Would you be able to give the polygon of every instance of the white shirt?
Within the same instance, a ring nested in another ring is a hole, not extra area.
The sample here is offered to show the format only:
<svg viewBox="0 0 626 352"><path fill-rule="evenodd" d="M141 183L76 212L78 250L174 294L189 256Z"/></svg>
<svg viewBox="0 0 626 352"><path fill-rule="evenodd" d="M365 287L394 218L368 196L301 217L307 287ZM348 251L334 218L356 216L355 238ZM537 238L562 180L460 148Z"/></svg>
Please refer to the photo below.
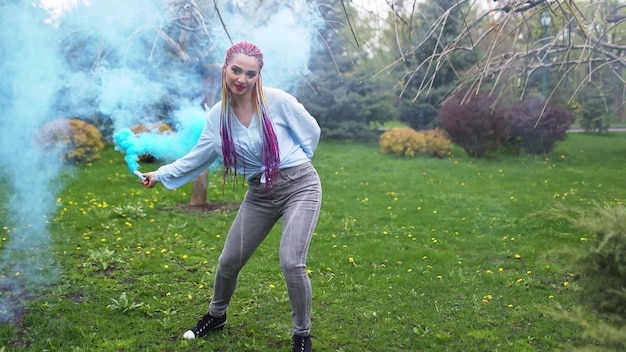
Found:
<svg viewBox="0 0 626 352"><path fill-rule="evenodd" d="M321 130L317 122L299 102L291 95L281 90L274 88L263 88L267 100L269 117L277 137L280 154L280 169L297 166L310 161L319 142ZM207 121L197 143L191 151L184 156L169 164L161 166L156 173L156 179L162 183L166 189L174 189L192 180L205 170L216 160L222 156L220 130L221 100L211 108L207 115ZM249 126L245 126L236 119L233 125L233 137L238 163L236 172L248 179L264 171L264 166L260 156L262 137L259 120L255 113Z"/></svg>

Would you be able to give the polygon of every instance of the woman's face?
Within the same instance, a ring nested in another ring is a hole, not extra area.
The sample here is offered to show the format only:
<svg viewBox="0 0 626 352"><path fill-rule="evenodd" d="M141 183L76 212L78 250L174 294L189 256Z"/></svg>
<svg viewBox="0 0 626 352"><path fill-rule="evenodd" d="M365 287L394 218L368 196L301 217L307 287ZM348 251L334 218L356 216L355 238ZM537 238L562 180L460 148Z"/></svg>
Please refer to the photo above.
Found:
<svg viewBox="0 0 626 352"><path fill-rule="evenodd" d="M225 69L225 83L234 96L244 96L250 94L255 85L259 79L259 63L256 58L239 53L233 55L232 59Z"/></svg>

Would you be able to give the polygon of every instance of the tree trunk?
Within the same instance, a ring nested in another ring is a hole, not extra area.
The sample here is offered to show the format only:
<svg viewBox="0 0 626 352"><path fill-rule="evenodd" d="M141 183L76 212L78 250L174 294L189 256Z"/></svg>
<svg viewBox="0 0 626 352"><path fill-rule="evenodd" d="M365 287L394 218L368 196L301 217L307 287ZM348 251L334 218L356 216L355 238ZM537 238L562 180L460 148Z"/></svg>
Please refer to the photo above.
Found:
<svg viewBox="0 0 626 352"><path fill-rule="evenodd" d="M199 176L194 179L193 184L191 197L190 202L190 206L202 206L207 204L207 190L208 170L204 170Z"/></svg>
<svg viewBox="0 0 626 352"><path fill-rule="evenodd" d="M617 88L613 90L614 94L615 119L617 121L623 122L626 117L626 111L625 106L626 102L624 100L624 87L625 86L621 85L622 89ZM622 76L622 67L618 65L615 69L617 75L620 77Z"/></svg>
<svg viewBox="0 0 626 352"><path fill-rule="evenodd" d="M203 99L200 105L204 111L208 111L216 101L218 92L221 87L220 83L221 75L221 69L219 65L213 64L204 65L201 74L203 79L202 86L202 91ZM194 179L190 202L190 206L202 206L208 204L207 197L207 192L208 170L204 170L199 176Z"/></svg>

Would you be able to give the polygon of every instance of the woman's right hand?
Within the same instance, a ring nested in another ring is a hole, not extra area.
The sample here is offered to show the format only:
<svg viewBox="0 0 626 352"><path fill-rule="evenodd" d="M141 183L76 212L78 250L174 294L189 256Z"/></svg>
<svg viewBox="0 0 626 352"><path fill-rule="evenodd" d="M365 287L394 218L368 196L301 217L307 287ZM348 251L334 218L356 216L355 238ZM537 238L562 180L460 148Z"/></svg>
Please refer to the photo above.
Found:
<svg viewBox="0 0 626 352"><path fill-rule="evenodd" d="M156 177L156 172L152 171L153 172L141 173L144 177L144 179L140 181L143 186L147 188L151 188L155 186L157 182Z"/></svg>

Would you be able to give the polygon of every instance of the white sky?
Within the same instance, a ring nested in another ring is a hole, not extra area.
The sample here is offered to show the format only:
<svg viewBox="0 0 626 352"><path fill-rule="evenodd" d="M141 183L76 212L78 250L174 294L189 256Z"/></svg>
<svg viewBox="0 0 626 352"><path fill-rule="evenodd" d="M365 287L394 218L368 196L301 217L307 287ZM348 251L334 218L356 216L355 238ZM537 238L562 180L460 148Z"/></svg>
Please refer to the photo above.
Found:
<svg viewBox="0 0 626 352"><path fill-rule="evenodd" d="M39 0L43 7L45 9L50 12L52 18L56 18L61 15L63 11L70 9L77 5L78 0Z"/></svg>
<svg viewBox="0 0 626 352"><path fill-rule="evenodd" d="M74 7L79 0L38 0L44 7L44 8L48 9L53 13L58 16L63 10ZM385 0L352 0L352 3L357 6L360 6L368 10L376 12L385 13L389 8Z"/></svg>

